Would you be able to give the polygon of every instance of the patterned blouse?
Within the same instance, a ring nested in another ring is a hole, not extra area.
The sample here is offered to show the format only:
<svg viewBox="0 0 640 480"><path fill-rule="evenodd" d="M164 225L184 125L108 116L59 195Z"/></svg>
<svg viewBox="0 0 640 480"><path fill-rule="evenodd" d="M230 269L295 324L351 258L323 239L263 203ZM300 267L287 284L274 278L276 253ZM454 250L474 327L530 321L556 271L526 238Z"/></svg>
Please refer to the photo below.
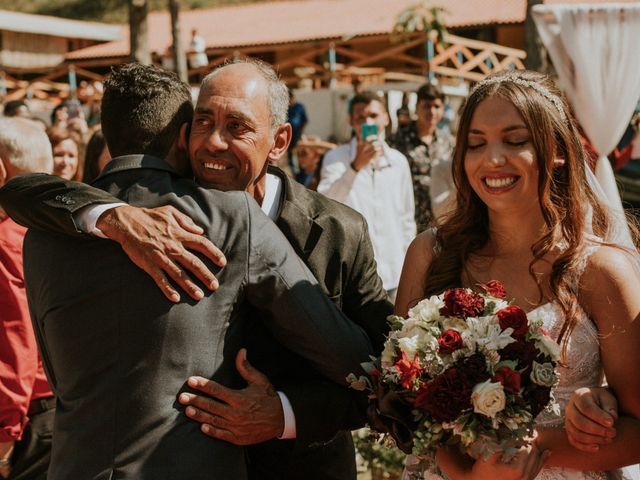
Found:
<svg viewBox="0 0 640 480"><path fill-rule="evenodd" d="M427 144L420 139L415 121L407 126L399 129L390 139L389 144L407 157L411 169L415 202L415 218L418 232L422 232L428 228L433 216L430 197L431 179L432 166L439 162L451 162L454 142L452 135L447 132L439 129L435 131L431 143Z"/></svg>

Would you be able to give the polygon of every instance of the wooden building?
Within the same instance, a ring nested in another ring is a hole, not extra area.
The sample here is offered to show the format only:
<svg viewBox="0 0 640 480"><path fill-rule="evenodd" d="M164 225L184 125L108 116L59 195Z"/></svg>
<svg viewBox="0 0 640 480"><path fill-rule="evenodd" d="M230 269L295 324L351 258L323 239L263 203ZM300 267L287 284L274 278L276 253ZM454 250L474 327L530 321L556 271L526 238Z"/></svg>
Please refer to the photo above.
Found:
<svg viewBox="0 0 640 480"><path fill-rule="evenodd" d="M420 33L398 38L390 34L398 14L419 0L281 0L181 12L182 47L187 49L193 29L204 39L209 62L206 66L190 70L190 80L197 84L201 76L229 58L244 56L257 57L275 65L290 84L318 87L351 83L355 80L376 83L423 78L429 69L440 76L476 80L491 71L511 66L522 68L527 0L441 0L428 3L446 8L444 23L452 34L445 45L438 45L431 53L426 35ZM106 66L127 60L129 53L129 40L126 33L120 40L71 52L66 57L67 61L79 67L100 72ZM169 12L150 12L148 19L149 43L154 61L160 64L169 56L171 41ZM580 0L545 0L544 3L575 3Z"/></svg>
<svg viewBox="0 0 640 480"><path fill-rule="evenodd" d="M68 89L68 69L65 65L65 55L69 52L116 40L122 37L122 27L94 22L87 22L40 15L36 15L0 10L0 91L7 99L24 97L26 94L44 97L50 92L54 93Z"/></svg>

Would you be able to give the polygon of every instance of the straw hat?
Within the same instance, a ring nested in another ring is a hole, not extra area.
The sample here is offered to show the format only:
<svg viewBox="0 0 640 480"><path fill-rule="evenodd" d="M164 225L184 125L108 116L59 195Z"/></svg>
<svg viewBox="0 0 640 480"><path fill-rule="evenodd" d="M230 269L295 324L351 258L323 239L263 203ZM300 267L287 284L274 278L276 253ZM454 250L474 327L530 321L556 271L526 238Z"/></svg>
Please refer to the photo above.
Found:
<svg viewBox="0 0 640 480"><path fill-rule="evenodd" d="M336 144L324 141L318 136L314 135L302 135L296 144L296 148L310 148L320 150L324 152L333 149L337 147Z"/></svg>

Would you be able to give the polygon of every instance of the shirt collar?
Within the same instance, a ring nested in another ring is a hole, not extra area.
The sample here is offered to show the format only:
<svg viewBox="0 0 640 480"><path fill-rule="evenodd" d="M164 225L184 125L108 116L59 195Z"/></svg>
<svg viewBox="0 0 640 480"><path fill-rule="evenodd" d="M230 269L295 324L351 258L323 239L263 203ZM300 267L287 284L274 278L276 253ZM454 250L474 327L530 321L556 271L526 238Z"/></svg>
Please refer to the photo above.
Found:
<svg viewBox="0 0 640 480"><path fill-rule="evenodd" d="M261 207L262 211L274 221L277 219L280 208L283 187L281 179L276 175L268 173L266 175L266 181L264 198Z"/></svg>

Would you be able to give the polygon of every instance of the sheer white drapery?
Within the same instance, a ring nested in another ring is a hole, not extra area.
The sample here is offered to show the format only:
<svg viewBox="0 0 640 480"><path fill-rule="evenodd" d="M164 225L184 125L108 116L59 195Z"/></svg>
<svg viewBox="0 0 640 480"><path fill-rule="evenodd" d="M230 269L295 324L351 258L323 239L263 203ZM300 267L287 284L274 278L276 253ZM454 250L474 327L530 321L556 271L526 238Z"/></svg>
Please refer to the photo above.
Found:
<svg viewBox="0 0 640 480"><path fill-rule="evenodd" d="M640 96L640 62L639 58L640 40L640 4L611 3L607 4L538 5L533 8L533 17L540 35L558 73L560 83L573 107L577 118L595 149L602 155L596 166L596 175L612 207L622 208L611 165L604 156L612 151L623 134Z"/></svg>

